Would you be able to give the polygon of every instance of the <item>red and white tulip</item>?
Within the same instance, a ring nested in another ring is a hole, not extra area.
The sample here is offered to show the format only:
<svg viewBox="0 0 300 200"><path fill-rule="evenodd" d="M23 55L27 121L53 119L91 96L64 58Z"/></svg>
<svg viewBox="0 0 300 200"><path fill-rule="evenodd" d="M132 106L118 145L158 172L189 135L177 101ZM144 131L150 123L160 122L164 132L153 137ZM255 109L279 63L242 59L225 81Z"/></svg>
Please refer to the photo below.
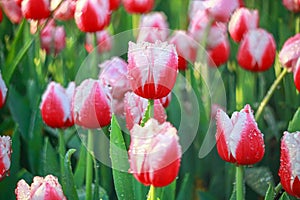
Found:
<svg viewBox="0 0 300 200"><path fill-rule="evenodd" d="M300 92L300 57L299 57L297 62L295 66L293 71L294 75L294 81L295 85L299 92Z"/></svg>
<svg viewBox="0 0 300 200"><path fill-rule="evenodd" d="M0 136L0 181L6 176L9 174L9 170L11 165L11 152L12 154L11 140L9 136Z"/></svg>
<svg viewBox="0 0 300 200"><path fill-rule="evenodd" d="M217 67L218 67L227 62L229 58L230 54L230 47L227 35L226 37L223 37L223 41L216 46L212 48L208 48L207 50L208 56L208 65L212 67L216 66Z"/></svg>
<svg viewBox="0 0 300 200"><path fill-rule="evenodd" d="M78 0L65 0L61 3L62 0L51 0L51 10L55 10L54 15L53 14L54 19L60 20L64 21L73 19L74 17L75 10L76 6L76 1ZM57 7L58 6L60 7Z"/></svg>
<svg viewBox="0 0 300 200"><path fill-rule="evenodd" d="M109 0L110 9L111 11L116 10L118 9L121 3L121 0Z"/></svg>
<svg viewBox="0 0 300 200"><path fill-rule="evenodd" d="M23 15L21 10L21 6L14 0L2 0L4 1L0 1L0 4L5 14L9 19L12 23L16 23L16 24L20 23L23 18Z"/></svg>
<svg viewBox="0 0 300 200"><path fill-rule="evenodd" d="M282 4L289 10L293 12L300 12L300 1L298 0L282 0Z"/></svg>
<svg viewBox="0 0 300 200"><path fill-rule="evenodd" d="M154 5L155 1L153 0L123 0L123 5L125 9L128 13L135 14L142 14L147 13L151 11Z"/></svg>
<svg viewBox="0 0 300 200"><path fill-rule="evenodd" d="M207 11L210 16L216 21L223 22L228 22L232 13L236 9L240 6L239 0L210 0L205 2L207 7Z"/></svg>
<svg viewBox="0 0 300 200"><path fill-rule="evenodd" d="M23 0L21 4L21 7L23 15L26 19L30 19L37 20L44 19L49 17L51 13L50 4L50 0Z"/></svg>
<svg viewBox="0 0 300 200"><path fill-rule="evenodd" d="M7 93L7 89L8 90L4 81L0 72L0 108L2 108L5 103Z"/></svg>
<svg viewBox="0 0 300 200"><path fill-rule="evenodd" d="M298 59L300 56L300 47L299 49L300 43L300 33L297 34L289 38L284 44L280 52L279 53L279 59L282 65L284 66L291 71L296 64Z"/></svg>
<svg viewBox="0 0 300 200"><path fill-rule="evenodd" d="M107 30L101 30L103 31L99 31L95 33L93 33L87 33L86 38L85 48L89 53L93 51L94 49L94 34L95 34L96 38L97 45L97 49L98 53L101 53L108 52L111 50L112 46L112 40L111 36Z"/></svg>

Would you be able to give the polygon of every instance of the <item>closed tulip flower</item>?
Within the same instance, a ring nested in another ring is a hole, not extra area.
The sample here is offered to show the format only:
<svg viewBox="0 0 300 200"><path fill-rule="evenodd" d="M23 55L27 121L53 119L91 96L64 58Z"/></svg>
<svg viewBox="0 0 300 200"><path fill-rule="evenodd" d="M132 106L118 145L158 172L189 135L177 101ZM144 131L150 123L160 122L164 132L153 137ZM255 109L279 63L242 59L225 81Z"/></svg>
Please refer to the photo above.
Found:
<svg viewBox="0 0 300 200"><path fill-rule="evenodd" d="M294 72L294 81L295 85L299 92L300 92L300 58L299 56L298 61L295 66L294 69L293 74Z"/></svg>
<svg viewBox="0 0 300 200"><path fill-rule="evenodd" d="M285 132L283 137L282 138L281 143L280 164L279 172L280 180L282 186L287 193L298 198L300 198L300 189L299 191L300 183L300 179L299 181L300 173L299 169L300 141L300 132L291 133L287 132Z"/></svg>
<svg viewBox="0 0 300 200"><path fill-rule="evenodd" d="M210 0L208 1L207 2L208 6L207 11L212 18L216 21L223 22L228 22L233 11L240 6L239 0Z"/></svg>
<svg viewBox="0 0 300 200"><path fill-rule="evenodd" d="M279 59L282 65L284 66L291 71L296 64L297 61L300 56L300 47L299 49L300 43L300 33L297 34L289 38L284 44L280 52L279 53Z"/></svg>
<svg viewBox="0 0 300 200"><path fill-rule="evenodd" d="M0 180L2 180L5 176L9 174L9 170L11 163L11 152L12 154L11 145L11 140L9 136L0 136Z"/></svg>
<svg viewBox="0 0 300 200"><path fill-rule="evenodd" d="M18 3L17 1L13 0L2 0L4 1L0 1L0 4L5 14L11 22L17 24L21 22L23 18L23 13L22 15L21 7Z"/></svg>
<svg viewBox="0 0 300 200"><path fill-rule="evenodd" d="M7 93L7 88L0 72L0 108L2 108L5 102Z"/></svg>
<svg viewBox="0 0 300 200"><path fill-rule="evenodd" d="M196 41L194 41L192 37L188 35L185 31L175 31L169 40L169 43L174 44L176 48L178 55L178 69L181 70L186 70L187 68L188 61L194 63L196 59L197 55L197 45Z"/></svg>
<svg viewBox="0 0 300 200"><path fill-rule="evenodd" d="M121 0L109 0L110 9L111 11L116 10L118 9L121 3Z"/></svg>
<svg viewBox="0 0 300 200"><path fill-rule="evenodd" d="M177 130L168 122L161 124L159 124L155 119L151 119L146 122L144 128L136 124L130 131L131 137L131 142L129 152L130 171L138 181L145 185L152 185L156 187L163 187L171 183L177 177L180 165L181 155L181 147L179 143L179 138L177 134Z"/></svg>
<svg viewBox="0 0 300 200"><path fill-rule="evenodd" d="M64 194L61 186L57 178L52 175L47 175L45 178L37 176L33 178L33 182L30 187L23 179L18 182L17 184L17 188L15 189L16 199L19 200L37 200L35 199L42 200L66 200L66 198Z"/></svg>
<svg viewBox="0 0 300 200"><path fill-rule="evenodd" d="M272 35L266 31L262 29L255 29L249 31L244 37L240 44L239 51L238 49L237 59L240 66L245 69L256 72L265 71L269 69L272 65L274 61L276 53L276 45L274 39Z"/></svg>
<svg viewBox="0 0 300 200"><path fill-rule="evenodd" d="M23 15L26 19L30 19L37 20L44 19L49 17L51 13L50 10L50 1L48 0L23 0L21 4L21 7Z"/></svg>
<svg viewBox="0 0 300 200"><path fill-rule="evenodd" d="M74 18L74 14L77 0L64 0L61 4L61 0L51 0L51 10L55 10L54 15L53 14L54 19L60 20L64 21L73 19ZM57 7L58 6L60 7Z"/></svg>
<svg viewBox="0 0 300 200"><path fill-rule="evenodd" d="M111 106L110 99L108 95L103 88L102 84L101 84L100 80L86 79L76 88L75 93L73 97L72 104L72 108L74 119L74 123L85 128L93 129L94 128L100 128L106 126L110 123L111 117Z"/></svg>
<svg viewBox="0 0 300 200"><path fill-rule="evenodd" d="M298 0L282 0L283 5L289 10L293 12L300 12L300 1Z"/></svg>
<svg viewBox="0 0 300 200"><path fill-rule="evenodd" d="M222 42L220 43L216 46L212 48L208 48L207 51L209 57L208 58L208 65L212 67L216 66L217 67L221 66L222 64L226 63L229 58L230 52L230 47L229 42L227 37L224 37Z"/></svg>
<svg viewBox="0 0 300 200"><path fill-rule="evenodd" d="M242 39L245 33L246 33L250 30L258 28L259 24L259 15L257 10L250 10L246 8L240 8L236 10L231 17L230 22L229 20L228 30L230 34L230 35L235 42L240 42Z"/></svg>
<svg viewBox="0 0 300 200"><path fill-rule="evenodd" d="M126 126L130 131L134 125L135 124L140 124L145 114L148 104L148 100L139 96L138 96L132 92L129 92L125 94L124 105L125 114L126 118ZM153 117L161 124L165 122L167 118L164 108L160 100L155 100L154 103L154 115Z"/></svg>
<svg viewBox="0 0 300 200"><path fill-rule="evenodd" d="M104 30L96 32L95 37L96 35L97 49L98 53L103 53L108 52L111 50L112 46L112 40L111 36L107 30ZM86 38L85 48L89 53L93 51L94 49L94 33L87 33Z"/></svg>
<svg viewBox="0 0 300 200"><path fill-rule="evenodd" d="M123 5L125 9L128 13L135 14L142 14L147 13L151 11L154 5L154 0L123 0Z"/></svg>
<svg viewBox="0 0 300 200"><path fill-rule="evenodd" d="M59 83L51 82L50 82L47 88L42 97L42 101L40 106L41 114L43 121L49 126L55 128L65 128L73 125L74 124L71 111L71 98L73 92L69 90L69 96L66 91ZM73 82L72 84L71 82L70 87L73 87Z"/></svg>
<svg viewBox="0 0 300 200"><path fill-rule="evenodd" d="M139 31L137 39L137 42L143 42L143 41L147 42L154 43L158 40L162 41L166 41L167 38L169 34L169 26L168 24L166 15L162 12L154 12L152 13L146 14L142 16L140 22L139 27Z"/></svg>
<svg viewBox="0 0 300 200"><path fill-rule="evenodd" d="M145 42L135 44L135 43L129 41L128 58L128 73L132 89L136 94L144 98L151 99L158 99L167 96L170 92L174 86L176 79L178 71L178 56L175 47L165 42L163 43L158 41L153 44Z"/></svg>
<svg viewBox="0 0 300 200"><path fill-rule="evenodd" d="M254 164L258 162L263 158L264 154L264 144L263 135L258 128L257 124L255 120L250 106L246 105L240 112L234 112L231 118L222 110L218 110L216 118L217 122L217 134L216 132L217 149L220 157L224 160L228 162L235 163L239 165L250 165Z"/></svg>
<svg viewBox="0 0 300 200"><path fill-rule="evenodd" d="M109 1L107 0L78 0L76 4L75 15L74 13L75 21L79 29L84 32L95 32L103 30L109 23L110 19Z"/></svg>

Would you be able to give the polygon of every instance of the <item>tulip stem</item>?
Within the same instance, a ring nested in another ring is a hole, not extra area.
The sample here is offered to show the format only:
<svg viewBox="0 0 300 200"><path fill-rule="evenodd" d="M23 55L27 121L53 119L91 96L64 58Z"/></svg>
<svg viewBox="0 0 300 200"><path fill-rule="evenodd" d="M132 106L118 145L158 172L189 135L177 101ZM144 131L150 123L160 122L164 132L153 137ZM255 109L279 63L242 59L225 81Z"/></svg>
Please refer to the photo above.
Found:
<svg viewBox="0 0 300 200"><path fill-rule="evenodd" d="M88 136L87 141L88 139L87 146L87 156L86 173L86 200L91 200L92 198L92 189L93 171L93 161L92 157L93 141L93 134L92 130L88 130Z"/></svg>
<svg viewBox="0 0 300 200"><path fill-rule="evenodd" d="M65 175L64 164L64 159L66 150L65 146L64 135L64 130L62 129L58 129L59 135L59 147L58 147L60 162L60 168L61 178ZM65 185L63 185L63 188L68 187Z"/></svg>
<svg viewBox="0 0 300 200"><path fill-rule="evenodd" d="M150 189L148 195L148 196L147 200L156 200L157 199L156 194L155 187L152 185L151 184Z"/></svg>
<svg viewBox="0 0 300 200"><path fill-rule="evenodd" d="M140 14L132 14L132 21L133 35L136 39L137 38L138 32L138 30L137 30L139 27L140 18Z"/></svg>
<svg viewBox="0 0 300 200"><path fill-rule="evenodd" d="M236 198L237 200L241 200L245 199L243 197L243 173L244 169L243 166L239 165L237 165L236 168Z"/></svg>
<svg viewBox="0 0 300 200"><path fill-rule="evenodd" d="M149 103L148 101L149 105L149 119L154 117L154 100L153 99L149 99Z"/></svg>
<svg viewBox="0 0 300 200"><path fill-rule="evenodd" d="M284 68L284 69L276 79L267 93L256 112L255 116L255 120L258 121L259 117L260 118L263 111L265 107L268 103L270 99L274 93L276 89L281 82L284 77L287 73L288 72L286 68Z"/></svg>

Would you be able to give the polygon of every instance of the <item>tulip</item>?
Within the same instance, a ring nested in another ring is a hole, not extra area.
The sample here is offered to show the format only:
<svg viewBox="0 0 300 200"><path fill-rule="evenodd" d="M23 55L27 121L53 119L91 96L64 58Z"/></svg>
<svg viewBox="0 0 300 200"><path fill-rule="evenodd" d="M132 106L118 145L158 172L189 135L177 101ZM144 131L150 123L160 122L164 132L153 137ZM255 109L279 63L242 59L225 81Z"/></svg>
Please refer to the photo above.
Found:
<svg viewBox="0 0 300 200"><path fill-rule="evenodd" d="M64 21L73 19L74 18L74 14L77 0L64 0L61 4L61 0L51 0L51 10L55 10L54 15L53 14L54 19L60 20ZM57 7L58 6L60 7Z"/></svg>
<svg viewBox="0 0 300 200"><path fill-rule="evenodd" d="M23 18L22 11L21 12L21 7L16 1L12 0L2 0L4 1L0 1L0 4L4 12L8 18L11 22L16 24L20 23Z"/></svg>
<svg viewBox="0 0 300 200"><path fill-rule="evenodd" d="M50 1L48 0L23 0L21 4L21 7L23 15L26 19L30 19L37 20L44 19L49 17L51 13L50 10Z"/></svg>
<svg viewBox="0 0 300 200"><path fill-rule="evenodd" d="M147 42L154 43L158 40L162 41L166 41L167 38L169 34L169 27L168 23L166 19L166 15L162 12L154 12L142 16L140 21L139 28L140 28L137 39L137 42L143 42L143 41Z"/></svg>
<svg viewBox="0 0 300 200"><path fill-rule="evenodd" d="M299 92L300 92L300 58L299 56L298 61L295 66L294 69L294 81L295 85Z"/></svg>
<svg viewBox="0 0 300 200"><path fill-rule="evenodd" d="M109 52L111 50L112 46L112 39L108 31L107 30L103 30L95 33L96 38L98 54L99 53ZM85 48L89 53L93 51L94 47L94 35L93 35L94 33L87 33L86 38Z"/></svg>
<svg viewBox="0 0 300 200"><path fill-rule="evenodd" d="M110 9L111 11L116 10L118 9L121 3L121 0L111 0L109 1Z"/></svg>
<svg viewBox="0 0 300 200"><path fill-rule="evenodd" d="M292 70L293 68L296 64L297 60L300 56L300 47L299 49L300 43L300 32L292 37L289 38L284 44L280 52L279 53L279 59L282 65L286 67L287 69Z"/></svg>
<svg viewBox="0 0 300 200"><path fill-rule="evenodd" d="M237 57L238 62L241 67L247 70L254 71L254 72L265 71L269 69L272 65L274 61L276 53L276 45L274 39L272 35L266 31L262 29L255 29L249 31L244 37L240 44Z"/></svg>
<svg viewBox="0 0 300 200"><path fill-rule="evenodd" d="M229 58L230 53L230 49L229 42L227 37L225 37L223 41L215 47L214 48L210 48L207 50L208 56L208 65L211 66L216 66L216 67L220 66L225 63L226 63Z"/></svg>
<svg viewBox="0 0 300 200"><path fill-rule="evenodd" d="M235 163L239 165L250 165L254 164L258 162L263 158L264 152L264 144L263 135L258 128L257 124L255 120L250 106L246 105L240 112L234 112L231 118L222 110L218 110L216 119L217 121L217 134L216 132L217 150L220 157L224 160L228 162Z"/></svg>
<svg viewBox="0 0 300 200"><path fill-rule="evenodd" d="M63 26L56 26L54 22L52 20L48 22L48 23L43 29L41 32L40 36L41 42L41 48L45 50L47 54L50 54L52 51L54 54L58 54L61 50L65 48L66 42L66 34Z"/></svg>
<svg viewBox="0 0 300 200"><path fill-rule="evenodd" d="M0 72L0 108L2 108L5 102L7 93L7 88Z"/></svg>
<svg viewBox="0 0 300 200"><path fill-rule="evenodd" d="M160 99L159 100L161 104L162 104L164 108L167 108L169 105L172 99L172 93L169 93L167 96Z"/></svg>
<svg viewBox="0 0 300 200"><path fill-rule="evenodd" d="M177 176L179 169L180 165L181 153L181 147L179 143L179 138L177 134L177 130L168 122L164 122L163 124L159 124L156 120L151 118L149 121L147 121L144 127L142 127L136 124L133 127L130 132L131 136L131 142L129 150L129 154L130 170L138 181L145 185L152 185L155 187L162 187L167 185L171 183Z"/></svg>
<svg viewBox="0 0 300 200"><path fill-rule="evenodd" d="M228 22L230 17L234 10L240 6L239 0L210 0L205 2L207 2L207 11L210 16L216 21L223 22Z"/></svg>
<svg viewBox="0 0 300 200"><path fill-rule="evenodd" d="M300 139L300 132L291 133L287 132L284 132L284 136L282 138L281 143L280 164L279 172L280 180L282 186L287 193L298 198L300 198L300 192L299 188L300 186L300 179L299 181L300 173L299 169Z"/></svg>
<svg viewBox="0 0 300 200"><path fill-rule="evenodd" d="M178 55L178 69L181 70L186 70L187 68L187 61L194 63L196 59L197 55L197 43L184 31L175 31L172 36L169 40L169 43L174 44L176 48Z"/></svg>
<svg viewBox="0 0 300 200"><path fill-rule="evenodd" d="M252 11L246 8L238 8L233 14L229 22L228 28L230 35L235 42L240 42L245 34L250 30L258 28L259 24L259 15L257 10L252 10Z"/></svg>
<svg viewBox="0 0 300 200"><path fill-rule="evenodd" d="M135 14L142 14L147 13L151 11L154 5L154 0L123 0L123 5L125 9L128 13Z"/></svg>
<svg viewBox="0 0 300 200"><path fill-rule="evenodd" d="M11 140L9 136L0 136L0 180L2 180L5 176L9 174L9 170L11 163L11 152L12 154L11 145Z"/></svg>
<svg viewBox="0 0 300 200"><path fill-rule="evenodd" d="M48 175L44 178L38 176L34 177L33 182L30 187L22 178L17 184L17 188L15 189L16 199L19 200L37 200L35 199L42 200L66 200L66 197L64 196L62 188L57 179L57 178L52 175Z"/></svg>
<svg viewBox="0 0 300 200"><path fill-rule="evenodd" d="M43 121L49 126L55 128L65 128L73 125L74 124L71 111L71 97L72 93L74 93L74 90L68 95L66 91L59 83L51 82L50 82L47 88L42 97L42 101L40 106L41 114ZM74 83L70 83L69 86L71 88Z"/></svg>
<svg viewBox="0 0 300 200"><path fill-rule="evenodd" d="M78 0L76 4L75 14L74 15L75 21L79 29L84 32L95 32L103 30L109 23L110 19L109 1L107 0Z"/></svg>
<svg viewBox="0 0 300 200"><path fill-rule="evenodd" d="M72 108L75 124L76 124L85 128L89 128L90 129L103 127L109 124L111 119L110 97L105 92L99 80L86 79L76 88L75 93L73 97L72 104Z"/></svg>
<svg viewBox="0 0 300 200"><path fill-rule="evenodd" d="M134 124L140 124L145 114L148 104L148 103L147 99L145 99L131 92L129 92L125 94L124 103L124 107L126 119L126 125L129 131L133 128ZM154 115L153 117L161 124L165 122L167 118L164 108L160 100L155 100L154 103Z"/></svg>
<svg viewBox="0 0 300 200"><path fill-rule="evenodd" d="M293 12L300 12L300 1L298 0L282 0L283 5L289 10Z"/></svg>
<svg viewBox="0 0 300 200"><path fill-rule="evenodd" d="M158 41L153 44L145 42L135 44L135 43L129 41L128 58L128 74L130 81L132 89L136 94L144 98L151 99L158 99L167 96L170 92L174 86L176 80L178 69L178 56L174 45L172 45Z"/></svg>

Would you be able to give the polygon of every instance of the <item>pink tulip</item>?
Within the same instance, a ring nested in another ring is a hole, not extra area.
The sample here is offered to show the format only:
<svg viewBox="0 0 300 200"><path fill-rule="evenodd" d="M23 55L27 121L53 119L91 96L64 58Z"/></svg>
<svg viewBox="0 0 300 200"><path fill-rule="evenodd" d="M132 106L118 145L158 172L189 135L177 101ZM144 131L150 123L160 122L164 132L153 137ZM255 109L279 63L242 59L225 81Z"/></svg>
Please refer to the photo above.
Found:
<svg viewBox="0 0 300 200"><path fill-rule="evenodd" d="M42 97L42 101L40 106L42 118L45 123L46 124L51 127L56 128L65 128L73 125L74 123L72 116L71 109L71 101L72 95L74 92L74 83L69 83L69 89L66 90L69 91L69 96L66 91L59 83L51 82L50 82L47 88ZM72 91L70 88L73 88Z"/></svg>
<svg viewBox="0 0 300 200"><path fill-rule="evenodd" d="M111 11L116 10L118 9L121 3L121 0L109 0L110 9Z"/></svg>
<svg viewBox="0 0 300 200"><path fill-rule="evenodd" d="M241 67L247 70L256 72L265 71L269 69L272 65L274 61L276 53L276 46L275 41L272 35L263 29L255 29L249 31L244 37L240 44L237 57L238 62Z"/></svg>
<svg viewBox="0 0 300 200"><path fill-rule="evenodd" d="M132 89L136 94L144 98L151 99L158 99L167 96L173 88L176 81L178 64L178 56L176 50L174 46L167 43L163 43L157 40L154 44L145 42L135 44L135 43L129 41L128 58L128 74Z"/></svg>
<svg viewBox="0 0 300 200"><path fill-rule="evenodd" d="M23 18L22 11L21 12L21 7L16 1L12 0L2 0L4 1L0 1L0 4L4 12L8 18L11 22L17 24L21 22Z"/></svg>
<svg viewBox="0 0 300 200"><path fill-rule="evenodd" d="M0 108L2 108L4 104L6 99L7 91L8 90L4 81L0 72Z"/></svg>
<svg viewBox="0 0 300 200"><path fill-rule="evenodd" d="M26 19L32 19L37 20L44 19L49 17L51 13L50 10L50 0L23 0L21 6L22 11L23 15Z"/></svg>
<svg viewBox="0 0 300 200"><path fill-rule="evenodd" d="M236 163L239 165L250 165L254 164L258 162L263 158L264 154L264 144L263 135L258 128L257 124L255 120L250 106L246 105L240 112L234 112L231 118L228 117L226 113L222 110L218 110L216 119L217 121L217 131L216 135L217 145L217 149L220 157L227 162Z"/></svg>
<svg viewBox="0 0 300 200"><path fill-rule="evenodd" d="M134 124L140 124L140 123L144 116L148 105L148 100L136 95L132 92L129 92L125 94L124 103L124 107L126 119L126 125L129 131L133 128ZM165 122L167 117L163 106L160 101L161 100L155 100L154 103L154 118L161 124Z"/></svg>
<svg viewBox="0 0 300 200"><path fill-rule="evenodd" d="M299 164L300 144L300 132L288 133L290 132L284 132L284 136L282 138L281 143L280 164L279 172L280 180L282 186L287 193L298 198L300 198L300 184L299 175L300 177L299 168Z"/></svg>
<svg viewBox="0 0 300 200"><path fill-rule="evenodd" d="M169 27L168 23L166 19L166 15L162 12L155 12L147 14L146 14L142 16L140 21L139 28L140 28L137 39L137 42L143 42L143 41L147 42L154 43L158 40L162 41L166 41L167 38L169 34Z"/></svg>
<svg viewBox="0 0 300 200"><path fill-rule="evenodd" d="M138 14L142 14L147 13L151 11L154 5L154 0L123 0L123 5L125 9L128 13L134 14L134 13Z"/></svg>
<svg viewBox="0 0 300 200"><path fill-rule="evenodd" d="M9 169L11 165L11 152L12 154L11 145L11 140L9 136L0 136L0 181L6 176L9 174Z"/></svg>
<svg viewBox="0 0 300 200"><path fill-rule="evenodd" d="M209 57L208 58L208 65L210 66L214 66L218 67L227 62L229 58L230 52L230 47L229 42L227 37L225 37L223 41L215 47L211 48L210 47L207 51Z"/></svg>
<svg viewBox="0 0 300 200"><path fill-rule="evenodd" d="M109 23L110 19L109 1L107 0L78 0L76 4L75 15L74 13L75 21L79 29L84 32L95 32L103 30Z"/></svg>
<svg viewBox="0 0 300 200"><path fill-rule="evenodd" d="M87 52L91 53L94 49L94 34L95 34L96 38L98 54L99 53L109 52L112 48L112 40L111 36L107 30L103 30L95 33L91 33L87 33L86 38L85 49L86 47Z"/></svg>
<svg viewBox="0 0 300 200"><path fill-rule="evenodd" d="M293 12L300 12L300 1L298 0L282 0L283 5L289 10Z"/></svg>
<svg viewBox="0 0 300 200"><path fill-rule="evenodd" d="M250 10L246 8L238 8L233 14L229 22L228 28L229 30L230 35L235 42L240 42L245 34L250 30L258 28L259 24L259 15L257 10Z"/></svg>
<svg viewBox="0 0 300 200"><path fill-rule="evenodd" d="M52 20L48 22L48 23L43 29L41 32L40 36L41 44L41 48L45 50L47 54L49 54L53 52L54 54L58 54L61 50L65 48L66 40L66 34L63 26L56 26L54 20Z"/></svg>
<svg viewBox="0 0 300 200"><path fill-rule="evenodd" d="M169 40L169 43L174 44L176 48L178 55L178 69L181 70L186 70L187 68L187 62L191 62L194 63L196 59L197 55L197 43L184 31L175 31Z"/></svg>
<svg viewBox="0 0 300 200"><path fill-rule="evenodd" d="M73 19L75 11L76 3L77 0L65 0L61 3L62 0L51 0L51 10L55 10L54 15L53 14L54 19L60 20L64 21ZM58 6L60 7L57 7Z"/></svg>
<svg viewBox="0 0 300 200"><path fill-rule="evenodd" d="M299 49L300 43L300 33L297 34L289 38L284 44L280 52L279 53L279 59L282 65L289 69L291 71L296 64L297 60L300 56L300 47Z"/></svg>
<svg viewBox="0 0 300 200"><path fill-rule="evenodd" d="M294 81L295 85L299 92L300 92L300 57L299 57L297 62L294 68Z"/></svg>
<svg viewBox="0 0 300 200"><path fill-rule="evenodd" d="M129 155L130 169L134 176L137 180L145 185L152 185L156 187L162 187L167 185L171 183L177 176L179 170L181 157L181 147L179 143L179 138L177 135L177 130L168 122L164 122L163 124L159 124L155 119L151 119L146 122L144 128L136 124L134 126L130 131L131 137L131 142L129 152L128 150Z"/></svg>
<svg viewBox="0 0 300 200"><path fill-rule="evenodd" d="M93 129L94 128L100 128L106 126L110 123L111 117L111 109L110 105L111 105L109 96L105 92L99 80L86 79L76 88L75 93L73 97L72 104L72 108L75 124L76 124L85 128Z"/></svg>
<svg viewBox="0 0 300 200"><path fill-rule="evenodd" d="M66 200L66 197L64 196L62 188L57 179L57 178L52 175L47 175L45 178L37 176L33 178L33 182L30 187L23 179L18 182L17 187L15 190L16 198L18 200Z"/></svg>
<svg viewBox="0 0 300 200"><path fill-rule="evenodd" d="M240 6L239 1L240 0L208 0L207 2L206 0L207 6L207 11L210 16L216 21L223 22L228 22L230 17L234 10Z"/></svg>

